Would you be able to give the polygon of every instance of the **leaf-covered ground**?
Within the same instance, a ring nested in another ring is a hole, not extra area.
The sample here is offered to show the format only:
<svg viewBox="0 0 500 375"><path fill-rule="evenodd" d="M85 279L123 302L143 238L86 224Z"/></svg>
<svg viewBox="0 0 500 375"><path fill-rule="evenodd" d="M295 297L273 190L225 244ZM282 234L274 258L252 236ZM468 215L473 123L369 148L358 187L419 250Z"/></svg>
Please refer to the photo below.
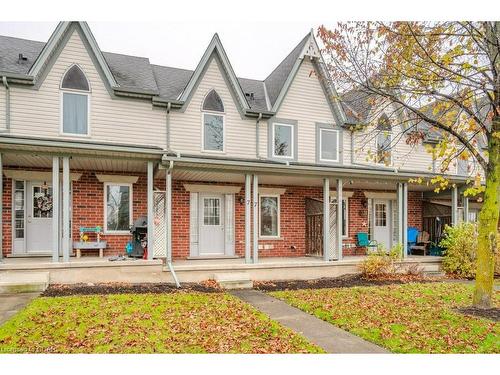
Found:
<svg viewBox="0 0 500 375"><path fill-rule="evenodd" d="M385 347L394 352L409 353L500 353L500 324L486 319L462 315L455 308L471 305L472 299L472 286L456 283L442 283L422 284L412 283L403 285L303 290L272 292L271 295L284 300L292 305L359 336ZM500 293L495 291L495 306L500 307Z"/></svg>
<svg viewBox="0 0 500 375"><path fill-rule="evenodd" d="M0 353L205 353L281 353L322 352L302 337L283 327L234 297L221 293L178 292L170 294L135 294L76 296L51 298L45 297L38 298L0 328Z"/></svg>

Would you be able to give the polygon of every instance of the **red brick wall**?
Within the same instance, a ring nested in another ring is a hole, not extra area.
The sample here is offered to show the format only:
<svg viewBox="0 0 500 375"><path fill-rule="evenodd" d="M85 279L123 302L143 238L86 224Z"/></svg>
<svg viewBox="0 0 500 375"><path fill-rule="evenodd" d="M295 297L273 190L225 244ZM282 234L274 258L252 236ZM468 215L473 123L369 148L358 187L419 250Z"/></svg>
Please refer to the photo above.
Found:
<svg viewBox="0 0 500 375"><path fill-rule="evenodd" d="M305 201L306 197L322 199L322 187L272 186L276 188L282 187L287 190L280 198L281 207L280 216L280 240L259 240L260 245L273 245L272 249L259 249L259 256L303 256L305 252ZM73 221L72 230L73 238L78 239L80 226L104 226L104 184L98 181L94 172L72 170L72 172L81 172L82 176L79 181L73 182ZM189 193L183 187L184 182L175 180L173 184L172 205L172 241L174 258L185 258L189 256L189 210ZM364 195L362 190L356 190L348 202L349 210L348 238L343 241L344 245L356 243L356 233L368 230L368 215L367 208L363 207ZM5 256L11 252L12 234L11 219L12 181L4 177L3 214L3 251ZM240 203L240 198L244 199L244 185L228 184L241 186L241 191L235 197L235 251L237 255L244 256L244 204ZM133 186L133 219L147 215L147 183L145 174L136 174L140 179ZM409 192L408 225L422 229L422 192ZM103 239L109 242L105 255L124 254L126 242L130 240L130 235L104 235ZM353 247L344 247L344 255L364 254L365 249ZM165 179L155 180L155 187L164 190ZM113 172L101 172L109 175Z"/></svg>

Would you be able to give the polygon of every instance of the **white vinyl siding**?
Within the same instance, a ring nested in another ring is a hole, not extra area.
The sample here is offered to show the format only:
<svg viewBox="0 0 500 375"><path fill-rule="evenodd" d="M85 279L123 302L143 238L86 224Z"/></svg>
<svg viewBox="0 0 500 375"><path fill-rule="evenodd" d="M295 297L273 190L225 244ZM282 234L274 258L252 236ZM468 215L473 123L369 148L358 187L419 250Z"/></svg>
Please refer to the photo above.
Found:
<svg viewBox="0 0 500 375"><path fill-rule="evenodd" d="M221 67L216 59L212 57L205 72L201 78L184 112L176 111L171 112L171 148L187 154L203 154L202 133L202 126L200 126L200 115L205 97L213 88L219 95L224 105L224 112L225 143L224 150L227 157L250 158L254 159L256 155L255 142L255 119L242 119L241 115L224 78Z"/></svg>
<svg viewBox="0 0 500 375"><path fill-rule="evenodd" d="M1 85L0 86L0 131L5 130L7 125L6 120L6 105L5 107L6 101L6 91L5 86Z"/></svg>
<svg viewBox="0 0 500 375"><path fill-rule="evenodd" d="M98 72L77 31L74 31L42 83L38 90L11 85L11 134L16 135L55 138L60 137L71 138L72 136L60 135L60 122L61 110L60 87L62 77L73 64L77 63L85 73L92 89L92 108L89 120L91 127L91 140L96 141L114 142L164 147L165 143L165 109L159 109L153 108L151 102L132 99L112 98L106 88Z"/></svg>

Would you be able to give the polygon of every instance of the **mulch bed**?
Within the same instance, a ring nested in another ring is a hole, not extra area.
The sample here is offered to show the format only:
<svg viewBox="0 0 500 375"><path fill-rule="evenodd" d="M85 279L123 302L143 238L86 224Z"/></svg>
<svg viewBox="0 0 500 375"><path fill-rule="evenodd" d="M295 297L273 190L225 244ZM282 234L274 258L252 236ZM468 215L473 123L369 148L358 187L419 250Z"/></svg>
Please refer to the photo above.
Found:
<svg viewBox="0 0 500 375"><path fill-rule="evenodd" d="M180 291L187 292L193 291L197 292L212 293L221 291L213 281L207 281L200 283L185 283L181 284L181 288L177 288L175 284L163 283L146 283L138 284L116 283L84 284L51 284L42 294L43 297L74 296L72 295L94 295L121 294L168 293L175 293Z"/></svg>
<svg viewBox="0 0 500 375"><path fill-rule="evenodd" d="M413 282L417 282L426 283L443 281L443 278L433 277L424 277L416 275L396 275L379 279L366 279L358 274L351 274L333 278L324 278L312 280L271 281L254 282L254 288L264 291L276 291L287 290L310 289L339 288L346 288L358 286L379 286L397 284L403 284Z"/></svg>
<svg viewBox="0 0 500 375"><path fill-rule="evenodd" d="M465 308L460 308L455 310L464 315L469 315L482 318L486 318L496 322L500 322L500 308L494 308L484 309L472 307L463 307Z"/></svg>

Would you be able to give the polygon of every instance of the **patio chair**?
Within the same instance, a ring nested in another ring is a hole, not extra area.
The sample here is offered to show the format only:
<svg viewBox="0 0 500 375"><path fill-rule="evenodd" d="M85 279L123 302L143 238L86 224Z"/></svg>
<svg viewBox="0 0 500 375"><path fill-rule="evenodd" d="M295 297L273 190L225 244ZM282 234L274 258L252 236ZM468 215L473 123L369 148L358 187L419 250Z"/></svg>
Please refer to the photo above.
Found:
<svg viewBox="0 0 500 375"><path fill-rule="evenodd" d="M416 245L411 246L410 251L411 254L414 254L415 251L420 252L420 250L423 254L425 256L429 249L431 242L429 233L425 231L422 231L418 236L416 241Z"/></svg>
<svg viewBox="0 0 500 375"><path fill-rule="evenodd" d="M411 247L417 245L417 239L419 232L417 228L413 227L408 227L407 232L407 253L410 254L411 254Z"/></svg>
<svg viewBox="0 0 500 375"><path fill-rule="evenodd" d="M356 235L357 243L355 244L359 247L365 247L369 250L367 251L373 250L377 250L378 248L378 242L375 240L369 240L369 238L368 233L364 232L358 232Z"/></svg>

